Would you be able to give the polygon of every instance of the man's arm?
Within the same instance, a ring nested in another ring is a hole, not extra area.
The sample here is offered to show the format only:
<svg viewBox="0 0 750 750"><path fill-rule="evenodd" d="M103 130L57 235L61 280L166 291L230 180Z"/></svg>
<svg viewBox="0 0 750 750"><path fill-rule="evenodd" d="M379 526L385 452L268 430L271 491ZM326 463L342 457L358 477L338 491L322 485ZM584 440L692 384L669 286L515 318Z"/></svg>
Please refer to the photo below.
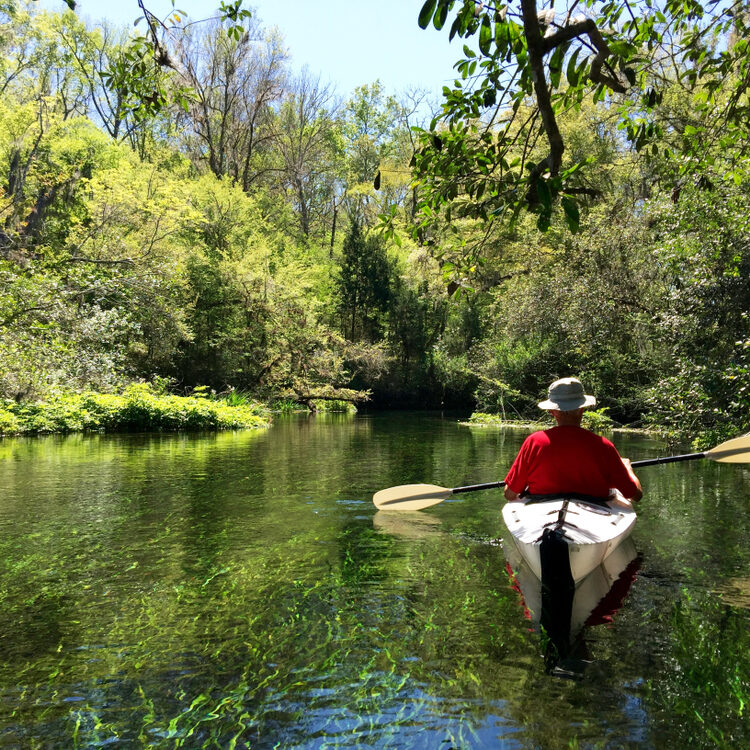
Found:
<svg viewBox="0 0 750 750"><path fill-rule="evenodd" d="M634 472L630 460L626 458L621 458L622 462L626 469L630 478L637 487L637 491L628 498L626 498L632 502L639 502L643 495L643 492L640 480Z"/></svg>

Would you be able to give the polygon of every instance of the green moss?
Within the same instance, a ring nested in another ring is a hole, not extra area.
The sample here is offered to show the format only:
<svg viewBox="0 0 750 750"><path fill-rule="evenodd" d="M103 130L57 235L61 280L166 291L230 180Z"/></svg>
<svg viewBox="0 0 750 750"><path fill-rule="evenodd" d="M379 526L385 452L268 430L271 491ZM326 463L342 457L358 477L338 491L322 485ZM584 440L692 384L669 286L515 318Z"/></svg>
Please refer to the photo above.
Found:
<svg viewBox="0 0 750 750"><path fill-rule="evenodd" d="M266 427L269 423L267 410L258 403L249 401L236 405L200 397L184 397L157 393L147 384L132 384L120 395L95 393L61 394L41 403L17 403L8 399L0 404L0 432L5 435L99 431L241 429Z"/></svg>

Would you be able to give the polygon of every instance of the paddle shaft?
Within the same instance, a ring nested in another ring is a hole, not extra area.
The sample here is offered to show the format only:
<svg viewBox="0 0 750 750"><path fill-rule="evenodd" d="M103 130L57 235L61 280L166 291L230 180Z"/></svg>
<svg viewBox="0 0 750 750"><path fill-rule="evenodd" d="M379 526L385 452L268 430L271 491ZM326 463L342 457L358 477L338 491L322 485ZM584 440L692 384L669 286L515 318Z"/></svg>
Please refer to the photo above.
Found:
<svg viewBox="0 0 750 750"><path fill-rule="evenodd" d="M633 467L654 465L666 463L694 460L707 457L707 452L699 452L697 453L685 454L681 455L657 458L647 459L630 462Z"/></svg>
<svg viewBox="0 0 750 750"><path fill-rule="evenodd" d="M498 482L493 482L453 488L451 493L456 494L487 489L500 488L505 486L505 481L500 481Z"/></svg>
<svg viewBox="0 0 750 750"><path fill-rule="evenodd" d="M645 466L700 459L707 457L705 452L694 453L675 456L647 459L631 462L632 467ZM452 488L452 493L457 494L488 489L501 488L505 486L505 481L499 481Z"/></svg>

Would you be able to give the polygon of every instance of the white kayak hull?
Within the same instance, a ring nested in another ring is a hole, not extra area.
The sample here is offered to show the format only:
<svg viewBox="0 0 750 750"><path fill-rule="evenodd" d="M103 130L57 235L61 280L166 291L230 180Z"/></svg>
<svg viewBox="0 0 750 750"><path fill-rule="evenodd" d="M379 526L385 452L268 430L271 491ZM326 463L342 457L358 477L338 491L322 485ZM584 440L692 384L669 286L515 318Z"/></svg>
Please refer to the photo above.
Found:
<svg viewBox="0 0 750 750"><path fill-rule="evenodd" d="M629 502L618 494L606 506L598 505L581 500L560 498L538 502L519 501L509 502L503 507L503 517L517 550L535 575L541 580L542 576L541 545L544 529L559 530L558 536L567 544L571 575L576 586L590 573L602 564L632 532L636 519L636 514Z"/></svg>

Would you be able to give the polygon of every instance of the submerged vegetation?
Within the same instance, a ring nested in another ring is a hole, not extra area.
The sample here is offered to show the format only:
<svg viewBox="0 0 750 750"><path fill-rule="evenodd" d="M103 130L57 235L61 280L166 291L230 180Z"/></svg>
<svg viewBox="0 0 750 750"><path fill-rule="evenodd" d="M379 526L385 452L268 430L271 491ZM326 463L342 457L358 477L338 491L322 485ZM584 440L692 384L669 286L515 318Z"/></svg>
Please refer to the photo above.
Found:
<svg viewBox="0 0 750 750"><path fill-rule="evenodd" d="M750 429L750 197L743 122L745 43L743 13L695 38L665 67L658 56L670 51L662 20L645 28L654 60L646 66L630 46L613 42L611 53L638 62L636 93L625 96L601 82L593 97L582 57L578 61L557 43L547 69L562 151L556 176L537 168L546 161L536 100L524 72L510 100L495 100L492 72L518 45L501 41L522 33L513 11L493 19L488 8L440 1L426 3L420 22L442 26L454 11L466 57L457 68L462 86L447 90L444 104L386 92L378 81L363 85L343 99L308 73L293 75L280 34L266 30L260 18L225 9L212 22L194 23L174 13L133 41L126 30L88 24L73 12L43 12L33 0L11 0L0 8L0 397L32 406L66 394L121 393L130 383L168 381L176 394L204 384L218 393L239 392L259 401L320 410L328 402L382 406L459 406L512 419L536 419L535 404L553 378L576 373L618 424L650 424L672 434L713 439ZM706 71L711 44L725 68L706 82L691 73L698 58ZM674 155L701 145L702 151L681 162ZM11 427L20 410L8 406L4 419ZM689 36L690 19L682 18L679 33ZM711 114L725 114L724 131Z"/></svg>
<svg viewBox="0 0 750 750"><path fill-rule="evenodd" d="M371 488L430 477L450 487L469 477L488 482L510 464L525 435L511 431L467 430L451 421L410 414L363 420L279 420L278 428L205 434L87 435L1 442L0 600L5 616L0 645L0 733L9 747L261 748L288 747L497 747L508 741L523 748L626 746L714 748L748 747L750 636L748 603L719 593L750 565L745 478L740 468L703 461L649 473L649 497L639 514L638 544L644 566L614 622L585 630L588 666L582 681L560 681L545 675L542 641L528 618L527 602L508 580L498 515L499 491L479 492L423 513L369 512ZM631 455L654 450L651 440L622 435Z"/></svg>

